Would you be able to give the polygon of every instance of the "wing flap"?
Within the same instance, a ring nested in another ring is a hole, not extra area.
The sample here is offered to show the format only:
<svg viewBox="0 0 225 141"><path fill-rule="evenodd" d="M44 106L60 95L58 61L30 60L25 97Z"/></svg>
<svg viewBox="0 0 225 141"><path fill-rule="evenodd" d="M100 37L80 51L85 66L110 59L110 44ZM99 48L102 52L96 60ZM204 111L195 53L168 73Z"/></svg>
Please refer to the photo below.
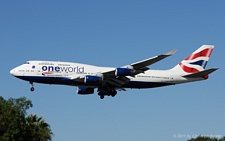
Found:
<svg viewBox="0 0 225 141"><path fill-rule="evenodd" d="M115 78L111 78L106 80L106 82L107 82L116 87L119 88L130 80L129 78L125 77L119 77Z"/></svg>

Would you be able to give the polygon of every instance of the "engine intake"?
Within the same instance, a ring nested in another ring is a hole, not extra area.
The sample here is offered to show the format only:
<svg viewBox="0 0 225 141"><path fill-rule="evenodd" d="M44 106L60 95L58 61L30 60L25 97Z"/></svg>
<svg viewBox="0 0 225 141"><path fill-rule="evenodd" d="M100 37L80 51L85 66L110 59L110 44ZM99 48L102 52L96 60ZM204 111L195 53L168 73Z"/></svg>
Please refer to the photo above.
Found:
<svg viewBox="0 0 225 141"><path fill-rule="evenodd" d="M90 88L84 87L79 86L78 88L77 86L77 94L93 94L94 92L94 88Z"/></svg>

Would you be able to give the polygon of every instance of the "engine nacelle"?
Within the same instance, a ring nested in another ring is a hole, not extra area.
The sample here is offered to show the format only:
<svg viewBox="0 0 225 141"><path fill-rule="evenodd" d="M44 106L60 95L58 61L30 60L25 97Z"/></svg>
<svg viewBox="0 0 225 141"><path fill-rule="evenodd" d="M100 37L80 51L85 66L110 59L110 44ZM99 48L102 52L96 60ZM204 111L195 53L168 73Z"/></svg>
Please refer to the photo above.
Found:
<svg viewBox="0 0 225 141"><path fill-rule="evenodd" d="M89 84L93 84L100 83L102 81L102 77L96 76L87 75L86 77L85 75L84 82L85 83Z"/></svg>
<svg viewBox="0 0 225 141"><path fill-rule="evenodd" d="M85 94L83 95L88 94L93 94L94 92L94 88L90 88L84 87L79 86L78 88L77 86L77 94Z"/></svg>
<svg viewBox="0 0 225 141"><path fill-rule="evenodd" d="M116 76L130 76L135 75L135 70L127 68L116 68L115 73Z"/></svg>

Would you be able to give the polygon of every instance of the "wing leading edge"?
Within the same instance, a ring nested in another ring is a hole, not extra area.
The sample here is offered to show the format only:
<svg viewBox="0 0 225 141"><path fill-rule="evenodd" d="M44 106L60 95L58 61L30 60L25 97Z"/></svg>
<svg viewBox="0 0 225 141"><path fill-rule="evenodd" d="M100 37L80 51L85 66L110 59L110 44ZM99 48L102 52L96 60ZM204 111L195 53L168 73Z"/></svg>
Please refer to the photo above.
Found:
<svg viewBox="0 0 225 141"><path fill-rule="evenodd" d="M131 64L131 67L132 65L134 69L138 69L143 68L147 66L151 65L165 58L174 54L177 50L175 49L171 50L170 52L163 54L150 58L144 60Z"/></svg>
<svg viewBox="0 0 225 141"><path fill-rule="evenodd" d="M122 68L132 68L136 72L135 76L136 75L140 73L145 73L143 72L150 69L147 66L151 65L169 56L173 55L176 51L176 49L173 49L167 53L163 54L150 58L128 65L121 67ZM121 86L130 80L129 78L125 76L119 77L115 75L116 68L111 70L103 72L102 73L104 77L104 80L111 84L112 85L116 87L120 87Z"/></svg>
<svg viewBox="0 0 225 141"><path fill-rule="evenodd" d="M177 50L175 49L171 50L170 52L163 54L150 58L134 63L132 63L132 64L121 67L121 68L125 68L130 67L135 70L138 71L140 72L138 73L143 73L145 71L150 69L147 66L151 65L165 58L174 54ZM115 69L114 69L107 71L101 73L105 76L104 77L108 78L106 77L115 77Z"/></svg>

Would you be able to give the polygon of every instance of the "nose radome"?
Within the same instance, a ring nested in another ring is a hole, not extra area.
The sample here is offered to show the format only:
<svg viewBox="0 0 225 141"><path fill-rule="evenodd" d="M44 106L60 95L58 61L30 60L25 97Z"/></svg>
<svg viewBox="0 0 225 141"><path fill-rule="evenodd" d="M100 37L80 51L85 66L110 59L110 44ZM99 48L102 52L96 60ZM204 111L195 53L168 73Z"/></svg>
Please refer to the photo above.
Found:
<svg viewBox="0 0 225 141"><path fill-rule="evenodd" d="M15 69L12 69L10 72L11 75L14 75Z"/></svg>

